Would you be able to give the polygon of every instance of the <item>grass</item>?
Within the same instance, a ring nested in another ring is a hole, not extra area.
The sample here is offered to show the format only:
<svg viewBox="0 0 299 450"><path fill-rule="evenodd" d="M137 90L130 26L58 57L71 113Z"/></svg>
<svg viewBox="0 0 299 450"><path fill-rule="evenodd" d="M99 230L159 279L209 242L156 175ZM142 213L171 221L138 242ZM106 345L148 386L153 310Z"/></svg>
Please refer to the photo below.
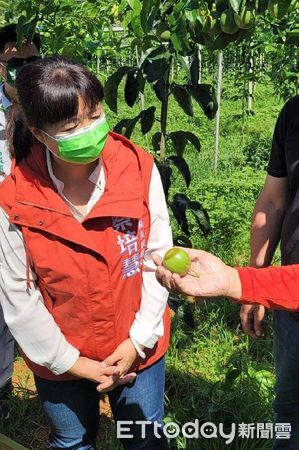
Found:
<svg viewBox="0 0 299 450"><path fill-rule="evenodd" d="M194 329L188 327L177 315L173 320L171 346L167 355L167 369L165 418L166 422L174 421L180 424L198 419L200 424L206 422L223 423L225 430L230 430L232 423L263 423L272 422L271 406L274 382L271 331L266 339L258 342L250 340L242 333L239 323L239 306L224 299L216 301L202 301L188 308L195 325ZM246 264L249 253L249 232L251 215L255 200L264 180L266 172L245 166L244 148L249 144L254 148L261 138L270 139L282 102L275 97L273 86L266 81L257 87L254 106L255 114L241 118L242 105L241 100L233 100L234 88L227 77L224 83L223 101L221 115L220 159L217 173L213 167L214 121L207 120L196 106L196 115L191 118L184 114L173 99L170 104L169 121L169 132L180 129L194 131L201 139L202 150L198 154L188 145L185 156L192 170L192 180L188 194L190 198L199 200L209 211L212 228L209 238L202 238L194 222L190 225L193 245L204 248L216 253L232 264ZM47 429L36 398L29 389L16 388L12 402L12 421L1 431L33 450L45 450ZM272 448L270 440L237 438L228 446L222 437L211 439L187 439L181 435L169 441L172 449L220 450L227 448L239 450L264 450ZM120 447L115 438L115 429L110 417L104 415L98 441L100 450L116 450ZM187 192L181 175L174 170L171 194L178 191ZM131 110L120 99L119 118L132 117L139 112L138 104ZM149 141L141 134L138 125L131 139L149 149ZM146 91L146 108L153 103L158 106L153 92ZM107 111L110 124L114 125L118 120L116 116ZM180 231L172 218L175 233ZM267 319L271 328L271 315ZM152 132L159 130L157 124Z"/></svg>
<svg viewBox="0 0 299 450"><path fill-rule="evenodd" d="M273 392L272 360L270 349L270 337L267 341L253 342L243 335L238 325L238 308L234 305L220 301L216 303L208 303L202 302L196 305L194 313L195 319L195 331L185 329L181 321L175 319L173 326L172 344L167 359L167 414L181 424L198 418L200 423L211 422L217 425L222 422L228 429L232 423L264 423L271 422L271 403ZM256 441L252 442L237 438L229 448L254 448L265 449L270 448L270 442L260 442L258 448ZM205 440L200 448L213 449L223 449L225 445L222 438ZM193 449L199 449L198 441L183 439L172 448ZM266 389L260 382L258 374L267 375L269 371L269 383Z"/></svg>

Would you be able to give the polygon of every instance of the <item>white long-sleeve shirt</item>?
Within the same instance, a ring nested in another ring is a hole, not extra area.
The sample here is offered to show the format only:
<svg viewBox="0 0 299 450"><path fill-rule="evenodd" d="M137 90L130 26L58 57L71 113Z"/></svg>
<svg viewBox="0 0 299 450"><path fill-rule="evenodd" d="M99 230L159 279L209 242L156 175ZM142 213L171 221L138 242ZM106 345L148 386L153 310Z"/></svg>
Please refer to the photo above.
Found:
<svg viewBox="0 0 299 450"><path fill-rule="evenodd" d="M17 342L30 360L49 369L55 374L59 375L69 370L74 364L79 356L79 351L68 343L54 319L44 305L43 299L36 283L36 274L30 269L31 289L26 288L26 256L23 238L22 234L16 225L10 223L5 212L0 207L0 300L6 322ZM151 216L151 227L146 252L144 258L142 295L140 308L130 329L129 335L134 341L151 349L164 333L163 316L169 294L157 281L155 277L155 266L150 255L154 253L162 255L172 246L172 236L167 208L160 176L154 165L151 178L149 196L149 205ZM87 206L86 215L103 194L105 187L105 176L100 159L99 163L89 178L95 186ZM47 158L48 172L59 193L66 202L77 220L81 221L85 218L78 210L63 194L64 184L54 176L52 168L50 155L47 151Z"/></svg>

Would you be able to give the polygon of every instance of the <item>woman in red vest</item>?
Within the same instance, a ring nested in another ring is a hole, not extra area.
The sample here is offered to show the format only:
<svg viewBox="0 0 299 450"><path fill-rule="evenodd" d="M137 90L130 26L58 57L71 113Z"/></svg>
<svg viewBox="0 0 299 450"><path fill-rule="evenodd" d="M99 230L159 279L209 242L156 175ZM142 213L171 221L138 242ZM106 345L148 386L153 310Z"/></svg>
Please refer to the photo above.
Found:
<svg viewBox="0 0 299 450"><path fill-rule="evenodd" d="M126 449L164 449L168 447L162 429L165 355L169 342L170 317L167 307L167 291L155 280L155 270L151 256L153 251L162 254L172 245L168 214L161 181L152 156L121 136L110 132L103 109L103 89L97 78L82 66L61 57L52 57L26 65L17 77L16 84L20 109L12 111L8 128L9 141L14 155L12 173L0 187L0 284L2 305L6 321L21 349L27 364L34 372L37 389L51 428L50 448L95 449L98 426L99 392L107 391L117 427L118 436Z"/></svg>

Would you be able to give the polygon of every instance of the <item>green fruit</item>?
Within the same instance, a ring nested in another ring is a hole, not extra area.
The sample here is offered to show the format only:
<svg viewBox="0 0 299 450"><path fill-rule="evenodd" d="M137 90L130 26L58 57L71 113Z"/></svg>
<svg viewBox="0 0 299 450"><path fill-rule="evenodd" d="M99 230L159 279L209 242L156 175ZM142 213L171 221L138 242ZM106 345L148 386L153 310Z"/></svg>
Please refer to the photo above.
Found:
<svg viewBox="0 0 299 450"><path fill-rule="evenodd" d="M161 42L168 42L170 39L171 34L170 31L168 23L164 22L163 22L157 26L156 34L158 38Z"/></svg>
<svg viewBox="0 0 299 450"><path fill-rule="evenodd" d="M203 32L208 36L213 36L211 37L218 35L221 31L220 23L218 14L216 13L218 12L213 12L208 16L207 17L203 28Z"/></svg>
<svg viewBox="0 0 299 450"><path fill-rule="evenodd" d="M234 19L237 25L240 29L248 29L252 27L254 25L255 21L255 13L254 9L248 8L244 7L246 8L243 8L239 15L235 13L234 15Z"/></svg>
<svg viewBox="0 0 299 450"><path fill-rule="evenodd" d="M221 15L220 20L220 25L223 32L227 34L235 34L238 30L239 29L234 19L234 12L231 8L227 8Z"/></svg>
<svg viewBox="0 0 299 450"><path fill-rule="evenodd" d="M169 30L167 30L163 32L160 35L160 40L163 42L168 42L170 39L171 34Z"/></svg>
<svg viewBox="0 0 299 450"><path fill-rule="evenodd" d="M186 275L189 271L191 266L191 261L189 256L183 249L174 247L166 252L163 259L162 265L172 273L176 273L182 276Z"/></svg>

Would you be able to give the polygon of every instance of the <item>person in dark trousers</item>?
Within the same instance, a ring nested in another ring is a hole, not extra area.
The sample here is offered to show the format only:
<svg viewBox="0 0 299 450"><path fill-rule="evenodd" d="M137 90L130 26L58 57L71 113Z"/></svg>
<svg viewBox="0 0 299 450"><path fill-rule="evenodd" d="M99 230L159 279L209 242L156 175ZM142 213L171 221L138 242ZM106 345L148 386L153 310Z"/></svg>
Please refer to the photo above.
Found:
<svg viewBox="0 0 299 450"><path fill-rule="evenodd" d="M26 63L39 58L40 42L40 38L38 34L33 35L32 42L28 42L25 37L21 49L17 49L17 37L15 24L9 24L0 29L0 74L3 80L0 86L0 184L10 172L11 160L6 140L5 133L7 118L7 114L15 98L16 94L14 83L17 74ZM9 411L7 405L7 399L12 389L12 383L11 379L13 370L14 346L14 340L5 323L1 306L0 307L0 421L6 420L9 416Z"/></svg>
<svg viewBox="0 0 299 450"><path fill-rule="evenodd" d="M287 102L280 114L275 128L271 153L264 187L260 194L256 204L253 216L251 239L251 252L250 265L259 268L269 266L279 242L281 247L281 261L283 265L295 264L299 263L299 113L299 95ZM299 312L274 311L273 316L274 346L274 355L276 376L275 399L273 405L276 423L292 422L292 438L284 443L283 450L299 448L299 376ZM253 338L262 338L264 333L263 322L265 311L264 305L244 305L241 309L241 320L244 331ZM282 448L278 441L274 443L274 450Z"/></svg>

